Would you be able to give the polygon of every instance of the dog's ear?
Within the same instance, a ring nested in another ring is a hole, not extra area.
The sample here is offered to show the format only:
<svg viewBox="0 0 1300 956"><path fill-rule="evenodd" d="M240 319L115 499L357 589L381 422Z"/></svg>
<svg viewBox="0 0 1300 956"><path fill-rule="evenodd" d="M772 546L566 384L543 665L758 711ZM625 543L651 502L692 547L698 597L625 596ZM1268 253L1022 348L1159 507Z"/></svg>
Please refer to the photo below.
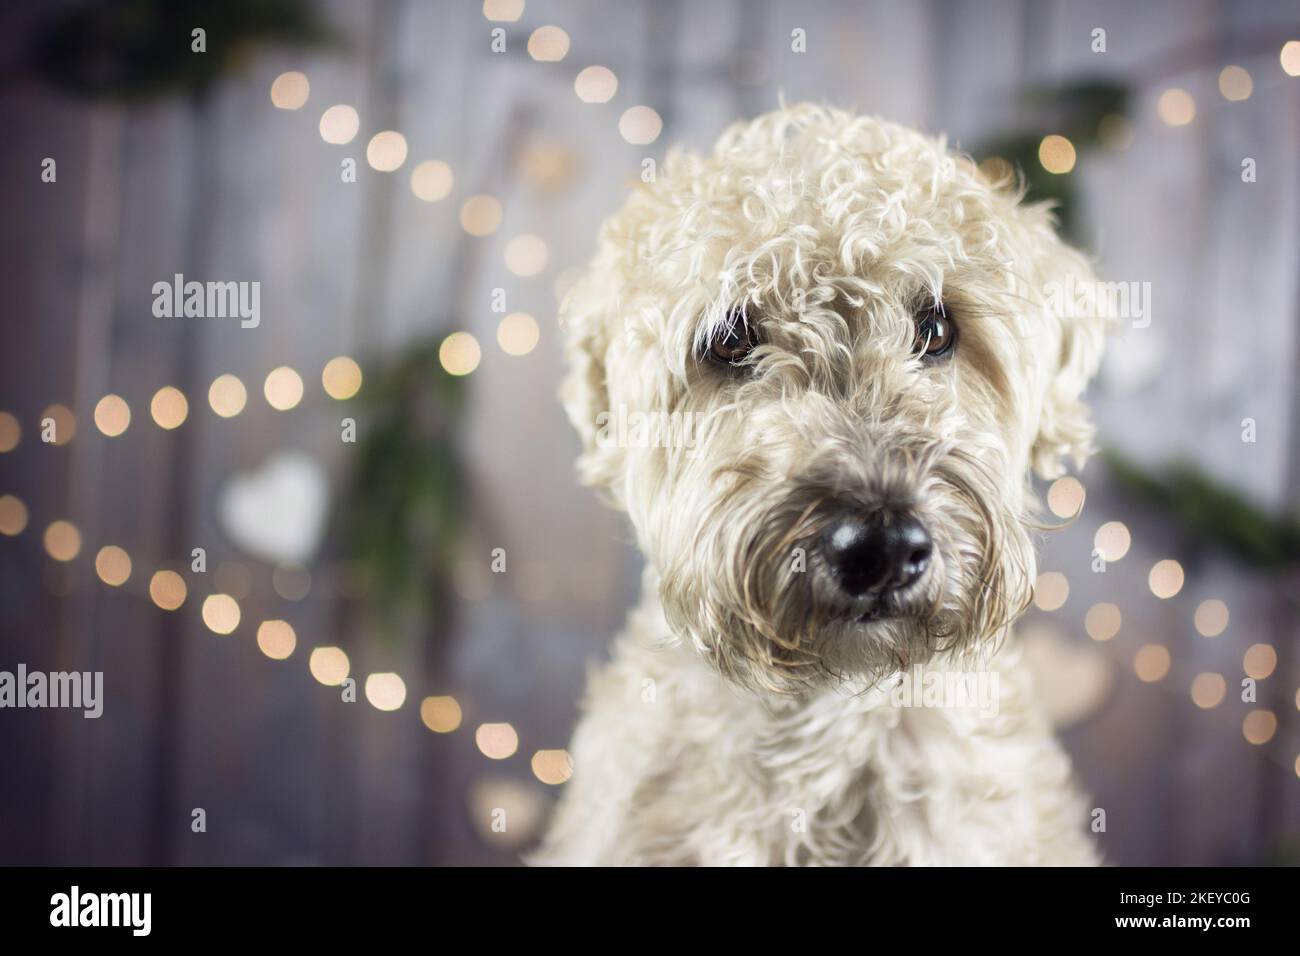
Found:
<svg viewBox="0 0 1300 956"><path fill-rule="evenodd" d="M1080 468L1094 450L1094 429L1088 408L1080 398L1099 368L1108 327L1105 291L1087 258L1058 238L1050 211L1043 205L1020 207L1033 235L1030 245L1033 267L1030 300L1042 309L1048 327L1054 331L1052 352L1047 361L1047 387L1031 452L1031 465L1039 476L1048 480L1062 476L1066 458Z"/></svg>
<svg viewBox="0 0 1300 956"><path fill-rule="evenodd" d="M614 505L620 506L621 496L616 484L622 472L622 450L605 439L611 404L607 380L607 355L614 332L613 326L621 295L617 267L601 259L609 256L609 250L604 248L566 294L560 308L560 321L564 331L567 373L560 387L560 398L570 420L579 433L583 448L577 464L583 483L603 489Z"/></svg>

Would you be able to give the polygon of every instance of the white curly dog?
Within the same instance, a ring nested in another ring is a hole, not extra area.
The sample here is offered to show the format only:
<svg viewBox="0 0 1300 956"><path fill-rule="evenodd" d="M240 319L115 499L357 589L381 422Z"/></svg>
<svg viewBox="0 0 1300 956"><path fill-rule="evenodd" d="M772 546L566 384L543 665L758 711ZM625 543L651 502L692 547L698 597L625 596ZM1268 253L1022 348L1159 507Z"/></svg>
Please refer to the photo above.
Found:
<svg viewBox="0 0 1300 956"><path fill-rule="evenodd" d="M580 474L627 513L647 562L643 596L605 666L593 674L572 749L575 770L535 862L554 864L1091 864L1097 862L1088 813L1008 633L1032 595L1036 501L1028 475L1058 476L1068 456L1083 464L1093 433L1080 395L1100 362L1105 322L1064 305L1051 291L1093 281L1089 262L1058 239L1048 210L1024 203L1014 183L992 181L969 159L908 128L815 105L799 104L730 127L708 157L677 150L602 228L595 258L562 305L570 369L561 397L584 442Z"/></svg>

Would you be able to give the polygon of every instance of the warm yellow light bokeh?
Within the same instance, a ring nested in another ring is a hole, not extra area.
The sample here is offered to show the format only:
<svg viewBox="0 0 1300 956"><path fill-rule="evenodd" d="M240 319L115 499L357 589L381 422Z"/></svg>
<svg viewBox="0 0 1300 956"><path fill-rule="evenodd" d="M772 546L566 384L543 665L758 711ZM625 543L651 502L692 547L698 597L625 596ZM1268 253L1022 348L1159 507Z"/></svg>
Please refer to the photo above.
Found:
<svg viewBox="0 0 1300 956"><path fill-rule="evenodd" d="M184 394L177 387L165 386L155 393L150 404L151 417L159 427L169 430L179 427L188 418L188 402Z"/></svg>
<svg viewBox="0 0 1300 956"><path fill-rule="evenodd" d="M325 366L322 372L322 385L329 396L337 400L346 400L356 395L361 387L363 379L362 372L356 361L347 356L339 356L330 360Z"/></svg>
<svg viewBox="0 0 1300 956"><path fill-rule="evenodd" d="M274 408L281 411L287 411L297 406L303 397L304 387L302 379L296 371L286 366L280 366L268 374L264 383L264 394L268 403Z"/></svg>
<svg viewBox="0 0 1300 956"><path fill-rule="evenodd" d="M1166 89L1160 96L1157 105L1157 110L1160 117L1166 124L1177 127L1191 123L1195 116L1196 108L1194 99L1188 91L1178 88Z"/></svg>
<svg viewBox="0 0 1300 956"><path fill-rule="evenodd" d="M1217 599L1208 599L1203 601L1198 605L1194 617L1195 627L1199 634L1206 637L1215 637L1223 633L1229 622L1229 612L1225 603Z"/></svg>
<svg viewBox="0 0 1300 956"><path fill-rule="evenodd" d="M503 351L512 356L526 355L536 347L540 337L540 327L532 315L520 312L510 314L504 317L498 326L497 335L498 344Z"/></svg>
<svg viewBox="0 0 1300 956"><path fill-rule="evenodd" d="M567 750L560 749L536 751L531 760L531 767L535 776L540 782L550 785L558 785L564 783L571 777L573 769L572 758Z"/></svg>
<svg viewBox="0 0 1300 956"><path fill-rule="evenodd" d="M1045 572L1038 577L1034 590L1034 603L1041 610L1049 612L1057 610L1065 604L1069 593L1069 585L1068 580L1064 574L1059 572Z"/></svg>
<svg viewBox="0 0 1300 956"><path fill-rule="evenodd" d="M43 540L46 552L56 561L67 562L75 559L80 552L82 544L80 530L73 524L65 520L56 520L46 527Z"/></svg>
<svg viewBox="0 0 1300 956"><path fill-rule="evenodd" d="M475 735L476 744L481 752L488 758L498 760L506 759L514 754L518 747L518 736L514 727L508 723L483 723L477 729Z"/></svg>
<svg viewBox="0 0 1300 956"><path fill-rule="evenodd" d="M1057 134L1050 134L1042 139L1038 152L1039 160L1044 169L1053 174L1063 174L1068 173L1074 168L1077 158L1075 147L1069 139Z"/></svg>
<svg viewBox="0 0 1300 956"><path fill-rule="evenodd" d="M238 602L228 594L217 593L208 596L203 602L201 614L205 625L216 634L225 635L232 633L239 625L241 614Z"/></svg>
<svg viewBox="0 0 1300 956"><path fill-rule="evenodd" d="M447 336L441 344L439 351L439 359L442 366L449 374L460 376L469 374L477 368L481 359L481 349L474 336L466 332L456 332Z"/></svg>
<svg viewBox="0 0 1300 956"><path fill-rule="evenodd" d="M437 202L449 196L454 184L454 175L449 165L439 160L427 160L416 165L412 171L410 184L413 195L426 202Z"/></svg>
<svg viewBox="0 0 1300 956"><path fill-rule="evenodd" d="M310 84L305 74L297 71L290 71L281 74L273 81L270 92L271 100L277 108L287 110L298 110L307 102L310 92Z"/></svg>
<svg viewBox="0 0 1300 956"><path fill-rule="evenodd" d="M399 674L391 672L371 673L366 679L364 690L367 700L377 709L383 711L395 711L403 705L407 693L405 683Z"/></svg>
<svg viewBox="0 0 1300 956"><path fill-rule="evenodd" d="M105 584L116 587L124 584L129 579L132 569L132 565L129 555L123 548L113 545L108 545L101 548L96 556L95 565L97 575Z"/></svg>
<svg viewBox="0 0 1300 956"><path fill-rule="evenodd" d="M422 701L420 711L422 721L429 730L438 733L449 733L454 731L460 726L462 719L462 710L457 700L450 696L429 696Z"/></svg>
<svg viewBox="0 0 1300 956"><path fill-rule="evenodd" d="M1168 674L1171 666L1171 656L1167 648L1162 645L1154 644L1147 644L1140 648L1136 654L1134 664L1135 672L1139 679L1148 683L1160 681Z"/></svg>
<svg viewBox="0 0 1300 956"><path fill-rule="evenodd" d="M109 394L101 398L94 409L93 418L98 429L105 435L109 437L117 437L126 431L129 426L131 418L130 410L125 400L115 394Z"/></svg>
<svg viewBox="0 0 1300 956"><path fill-rule="evenodd" d="M662 131L662 119L656 111L648 106L638 105L630 108L624 112L620 118L618 126L620 134L626 142L636 145L646 145L654 142Z"/></svg>
<svg viewBox="0 0 1300 956"><path fill-rule="evenodd" d="M1171 559L1166 559L1158 562L1153 566L1149 574L1149 586L1152 593L1157 597L1163 599L1168 599L1173 597L1181 591L1185 578L1183 568L1178 561Z"/></svg>
<svg viewBox="0 0 1300 956"><path fill-rule="evenodd" d="M320 135L325 142L336 145L346 144L354 138L359 130L359 115L353 107L345 104L337 104L326 109L321 117L319 125Z"/></svg>
<svg viewBox="0 0 1300 956"><path fill-rule="evenodd" d="M553 25L538 27L530 36L527 45L528 54L535 60L545 62L557 62L563 60L569 51L570 39L567 33L562 29Z"/></svg>
<svg viewBox="0 0 1300 956"><path fill-rule="evenodd" d="M314 648L309 658L309 669L313 677L319 682L328 686L338 686L349 676L350 662L347 655L341 648L330 646Z"/></svg>
<svg viewBox="0 0 1300 956"><path fill-rule="evenodd" d="M597 104L609 102L617 92L618 82L616 74L608 68L600 65L591 65L580 71L575 80L575 91L581 102Z"/></svg>
<svg viewBox="0 0 1300 956"><path fill-rule="evenodd" d="M1112 603L1099 603L1092 606L1088 611L1085 617L1085 630L1094 641L1102 642L1110 640L1118 634L1122 623L1122 616L1119 607Z"/></svg>
<svg viewBox="0 0 1300 956"><path fill-rule="evenodd" d="M292 655L297 643L296 635L291 625L284 620L265 620L259 626L256 639L260 650L268 657L275 660L283 660Z"/></svg>
<svg viewBox="0 0 1300 956"><path fill-rule="evenodd" d="M1047 496L1047 503L1052 513L1061 518L1072 518L1079 514L1082 509L1086 494L1084 486L1075 477L1067 476L1057 480L1050 486Z"/></svg>
<svg viewBox="0 0 1300 956"><path fill-rule="evenodd" d="M247 391L241 380L232 374L222 374L215 379L209 389L208 397L210 406L217 415L223 418L230 418L236 416L244 409L247 399Z"/></svg>
<svg viewBox="0 0 1300 956"><path fill-rule="evenodd" d="M375 134L370 140L366 149L367 162L374 169L381 172L393 172L405 163L408 151L407 141L401 133L393 130L386 130Z"/></svg>
<svg viewBox="0 0 1300 956"><path fill-rule="evenodd" d="M156 606L164 610L172 611L178 609L185 602L187 595L187 586L183 578L176 572L169 570L158 570L151 578L149 586L150 596Z"/></svg>
<svg viewBox="0 0 1300 956"><path fill-rule="evenodd" d="M467 233L480 237L490 235L500 226L503 216L503 210L500 202L493 196L480 194L469 197L460 208L460 224Z"/></svg>

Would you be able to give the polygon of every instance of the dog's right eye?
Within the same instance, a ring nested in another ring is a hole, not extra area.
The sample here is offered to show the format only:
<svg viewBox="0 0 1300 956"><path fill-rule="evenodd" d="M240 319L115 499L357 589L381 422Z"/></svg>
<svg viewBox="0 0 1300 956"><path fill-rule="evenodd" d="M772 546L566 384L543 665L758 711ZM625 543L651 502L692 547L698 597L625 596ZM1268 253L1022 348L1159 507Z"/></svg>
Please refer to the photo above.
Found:
<svg viewBox="0 0 1300 956"><path fill-rule="evenodd" d="M707 355L713 361L737 366L758 344L756 332L743 313L735 310L730 316L727 323L715 331L709 345Z"/></svg>

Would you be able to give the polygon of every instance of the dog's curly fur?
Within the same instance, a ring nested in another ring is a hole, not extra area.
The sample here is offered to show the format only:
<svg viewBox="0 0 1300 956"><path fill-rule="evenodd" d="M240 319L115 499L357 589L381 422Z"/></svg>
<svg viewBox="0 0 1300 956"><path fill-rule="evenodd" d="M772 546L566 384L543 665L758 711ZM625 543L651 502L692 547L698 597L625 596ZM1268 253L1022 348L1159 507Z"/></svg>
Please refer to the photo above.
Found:
<svg viewBox="0 0 1300 956"><path fill-rule="evenodd" d="M642 603L615 646L613 661L593 677L573 748L575 770L538 859L540 863L875 864L1095 862L1085 810L1007 634L1030 599L1035 574L1032 470L1049 479L1088 454L1093 433L1079 396L1101 359L1103 322L1051 306L1049 284L1091 280L1089 262L1057 239L1048 210L1024 203L1014 183L989 181L972 162L937 140L885 121L799 104L730 127L707 158L678 150L601 230L597 255L562 305L570 368L561 397L584 442L580 474L628 514L648 563ZM860 601L837 588L818 547L823 528L842 510L908 509L929 529L935 552L925 577L880 615L863 616ZM994 667L1001 693L996 717L965 708L898 708L889 699L890 682L918 667L953 670ZM618 409L699 420L695 442L611 441L601 430L608 413ZM933 364L915 355L916 313L940 305L959 330L952 360ZM711 341L739 323L758 331L759 343L736 369L703 359Z"/></svg>

